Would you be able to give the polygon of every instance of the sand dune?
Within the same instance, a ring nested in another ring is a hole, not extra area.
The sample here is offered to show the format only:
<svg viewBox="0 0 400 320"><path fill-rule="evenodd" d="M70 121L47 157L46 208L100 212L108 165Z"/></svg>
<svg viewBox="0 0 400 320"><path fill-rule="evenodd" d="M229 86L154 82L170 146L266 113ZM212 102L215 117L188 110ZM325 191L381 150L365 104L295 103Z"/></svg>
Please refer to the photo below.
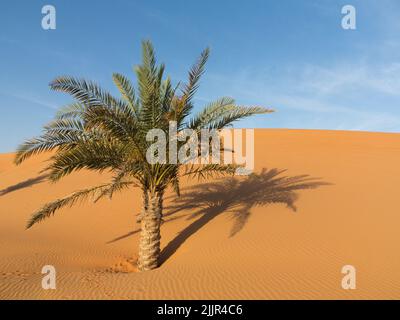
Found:
<svg viewBox="0 0 400 320"><path fill-rule="evenodd" d="M400 218L398 200L400 176L400 135L379 133L305 130L255 130L255 163L258 176L252 180L240 179L223 179L199 184L184 181L183 196L179 199L168 193L165 222L162 229L163 263L158 270L142 273L135 272L134 262L137 256L138 234L135 216L140 206L140 193L134 190L118 195L111 201L106 200L62 210L54 217L26 231L24 225L32 213L47 201L66 195L75 190L107 180L108 176L85 172L71 175L58 184L50 184L39 172L45 165L46 155L29 160L18 168L12 164L13 154L0 154L0 299L295 299L365 299L400 298ZM43 290L41 286L41 269L43 265L54 265L57 271L57 290ZM344 290L341 286L341 267L350 264L357 269L357 290Z"/></svg>

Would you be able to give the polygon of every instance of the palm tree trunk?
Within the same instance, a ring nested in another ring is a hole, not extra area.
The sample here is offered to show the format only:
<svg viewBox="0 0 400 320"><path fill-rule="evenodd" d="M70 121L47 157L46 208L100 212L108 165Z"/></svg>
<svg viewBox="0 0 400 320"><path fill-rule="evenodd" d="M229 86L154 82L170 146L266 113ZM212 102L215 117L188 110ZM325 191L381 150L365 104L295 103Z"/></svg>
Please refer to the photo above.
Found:
<svg viewBox="0 0 400 320"><path fill-rule="evenodd" d="M157 268L159 264L160 250L160 244L161 236L160 229L162 221L162 212L163 194L159 192L149 192L147 196L143 197L148 199L147 210L141 217L141 229L139 245L139 250L138 267L140 271L145 271Z"/></svg>
<svg viewBox="0 0 400 320"><path fill-rule="evenodd" d="M142 205L140 213L137 216L136 222L139 223L140 223L142 218L146 213L148 210L148 193L146 189L143 189L142 192Z"/></svg>

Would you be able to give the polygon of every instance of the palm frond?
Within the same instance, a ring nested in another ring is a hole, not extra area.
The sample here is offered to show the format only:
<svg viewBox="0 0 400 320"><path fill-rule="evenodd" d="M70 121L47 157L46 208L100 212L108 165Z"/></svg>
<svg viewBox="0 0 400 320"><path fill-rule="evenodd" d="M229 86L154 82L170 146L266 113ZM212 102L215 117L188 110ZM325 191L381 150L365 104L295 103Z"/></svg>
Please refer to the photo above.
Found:
<svg viewBox="0 0 400 320"><path fill-rule="evenodd" d="M225 165L217 164L205 164L207 165L197 166L193 165L187 167L182 176L189 176L192 178L205 179L209 178L222 176L227 175L234 175L237 169L242 167L234 164Z"/></svg>
<svg viewBox="0 0 400 320"><path fill-rule="evenodd" d="M204 123L206 128L211 129L219 130L231 125L234 122L245 118L251 116L258 114L265 114L274 112L274 110L261 107L250 107L234 106L236 107L231 107L226 110L221 114L215 118L211 118L208 123Z"/></svg>
<svg viewBox="0 0 400 320"><path fill-rule="evenodd" d="M163 110L162 89L162 80L165 67L163 64L156 66L156 60L152 44L148 41L142 41L142 47L143 57L142 64L135 68L138 82L139 99L141 106L140 115L141 131L147 133L148 129L156 128L162 118Z"/></svg>
<svg viewBox="0 0 400 320"><path fill-rule="evenodd" d="M66 146L69 147L76 144L83 135L82 124L78 121L61 119L50 123L45 128L45 133L41 136L30 139L21 144L17 149L14 161L17 165L21 164L22 162L35 155L45 152L51 151L60 147Z"/></svg>
<svg viewBox="0 0 400 320"><path fill-rule="evenodd" d="M211 123L220 117L229 109L233 107L235 103L234 99L227 97L223 97L208 104L201 112L191 119L189 124L189 128L193 129L197 129L206 128L209 123Z"/></svg>
<svg viewBox="0 0 400 320"><path fill-rule="evenodd" d="M45 170L49 172L49 179L54 182L65 176L82 169L88 169L98 171L100 172L112 168L118 168L124 162L126 155L124 145L111 141L92 140L77 144L74 148L58 151L51 159L51 163Z"/></svg>
<svg viewBox="0 0 400 320"><path fill-rule="evenodd" d="M137 117L138 114L138 105L136 100L134 87L129 79L123 75L118 73L114 73L113 76L113 80L120 92L123 97L128 103L134 112Z"/></svg>
<svg viewBox="0 0 400 320"><path fill-rule="evenodd" d="M134 182L134 181L127 176L126 171L121 171L115 176L113 178L111 182L108 187L103 190L102 191L95 200L94 202L96 202L102 198L106 196L107 196L111 199L112 198L114 193L122 190L132 186L138 187L139 185Z"/></svg>
<svg viewBox="0 0 400 320"><path fill-rule="evenodd" d="M181 195L180 188L180 177L178 172L171 180L171 184L173 189L177 196L179 196Z"/></svg>
<svg viewBox="0 0 400 320"><path fill-rule="evenodd" d="M83 113L85 110L85 105L79 102L75 102L75 103L70 104L63 107L58 110L56 114L56 119L73 119L81 117Z"/></svg>
<svg viewBox="0 0 400 320"><path fill-rule="evenodd" d="M192 99L198 89L200 79L204 72L205 65L209 57L210 50L207 47L201 54L197 61L192 67L189 72L188 78L188 82L182 90L182 96L176 103L175 107L173 111L174 115L174 120L178 122L178 129L182 125L184 120L190 113L193 108Z"/></svg>
<svg viewBox="0 0 400 320"><path fill-rule="evenodd" d="M143 41L142 42L142 61L144 68L150 72L155 74L156 70L156 60L154 48L150 40L145 40Z"/></svg>
<svg viewBox="0 0 400 320"><path fill-rule="evenodd" d="M188 83L185 87L183 91L183 95L182 96L185 101L185 103L189 103L193 97L197 90L199 86L199 81L204 72L206 63L209 57L210 49L206 48L207 49L203 50L200 56L197 61L192 67L189 72L189 78Z"/></svg>
<svg viewBox="0 0 400 320"><path fill-rule="evenodd" d="M50 88L54 90L70 94L72 96L84 105L88 106L112 106L118 104L118 100L102 89L95 83L91 81L87 81L83 79L78 79L73 77L67 76L63 76L55 79L50 83Z"/></svg>
<svg viewBox="0 0 400 320"><path fill-rule="evenodd" d="M40 209L32 215L26 226L27 229L31 228L35 224L44 220L55 214L56 211L64 207L68 206L70 207L74 205L91 197L95 197L103 190L108 187L107 183L102 185L82 190L75 192L70 195L65 197L46 204Z"/></svg>
<svg viewBox="0 0 400 320"><path fill-rule="evenodd" d="M130 110L125 107L119 108L97 107L95 108L91 108L87 110L84 115L85 126L88 128L101 128L107 131L111 134L116 138L122 141L128 141L134 139L135 136L139 128L135 117Z"/></svg>

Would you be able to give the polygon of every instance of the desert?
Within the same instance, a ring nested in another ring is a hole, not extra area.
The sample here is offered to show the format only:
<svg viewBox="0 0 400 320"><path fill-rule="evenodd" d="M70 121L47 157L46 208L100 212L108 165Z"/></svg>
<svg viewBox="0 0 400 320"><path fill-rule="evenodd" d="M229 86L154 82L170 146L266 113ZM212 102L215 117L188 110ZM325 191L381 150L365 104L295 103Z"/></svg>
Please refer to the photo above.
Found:
<svg viewBox="0 0 400 320"><path fill-rule="evenodd" d="M55 216L26 230L25 226L32 213L46 202L107 180L109 175L85 171L74 173L57 183L50 183L41 173L50 155L46 153L28 160L18 167L13 164L15 153L0 154L0 299L399 299L400 281L398 193L400 151L398 134L388 133L318 130L255 129L255 175L251 177L226 177L205 181L191 179L182 181L181 197L177 198L171 190L166 195L164 221L161 228L161 266L153 271L138 272L136 266L139 223L136 218L140 210L140 193L132 189L115 196L112 201L105 199L59 210ZM341 271L344 265L353 265L357 273L356 290L344 290L341 285L343 275ZM40 284L44 275L40 272L45 264L54 266L57 273L55 290L44 290Z"/></svg>

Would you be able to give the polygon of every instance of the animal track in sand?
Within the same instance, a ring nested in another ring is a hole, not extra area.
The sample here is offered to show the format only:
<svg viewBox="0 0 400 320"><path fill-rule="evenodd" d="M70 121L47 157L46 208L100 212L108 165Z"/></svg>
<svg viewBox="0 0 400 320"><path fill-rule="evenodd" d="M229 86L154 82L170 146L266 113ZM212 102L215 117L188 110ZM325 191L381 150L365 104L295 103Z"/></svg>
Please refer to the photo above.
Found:
<svg viewBox="0 0 400 320"><path fill-rule="evenodd" d="M136 260L131 258L120 258L118 262L111 267L104 270L108 273L129 273L138 272L138 270L136 266Z"/></svg>
<svg viewBox="0 0 400 320"><path fill-rule="evenodd" d="M33 272L29 273L18 270L11 272L5 272L1 273L1 277L3 278L14 277L19 277L26 278L30 276L36 275L38 274L37 272Z"/></svg>

